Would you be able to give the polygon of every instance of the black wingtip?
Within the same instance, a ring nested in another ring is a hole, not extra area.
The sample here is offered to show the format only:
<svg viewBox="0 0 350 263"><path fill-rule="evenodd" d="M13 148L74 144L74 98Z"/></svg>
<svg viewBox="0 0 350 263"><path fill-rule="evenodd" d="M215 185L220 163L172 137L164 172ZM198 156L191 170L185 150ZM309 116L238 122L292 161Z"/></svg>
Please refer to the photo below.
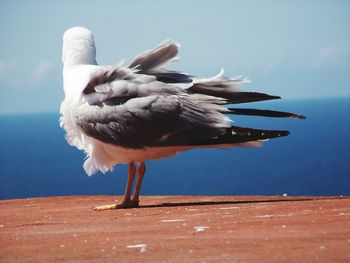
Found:
<svg viewBox="0 0 350 263"><path fill-rule="evenodd" d="M280 96L269 95L273 98L271 99L282 99L282 97Z"/></svg>
<svg viewBox="0 0 350 263"><path fill-rule="evenodd" d="M297 114L293 114L291 117L291 118L298 119L306 119L306 116Z"/></svg>
<svg viewBox="0 0 350 263"><path fill-rule="evenodd" d="M233 135L240 139L244 141L255 140L262 140L275 138L289 136L290 132L286 130L264 130L258 129L246 128L237 126L233 126L231 127Z"/></svg>
<svg viewBox="0 0 350 263"><path fill-rule="evenodd" d="M240 108L227 108L228 112L224 112L227 114L241 115L254 116L270 117L285 118L303 119L307 118L305 116L293 113L279 111L267 110L254 109Z"/></svg>
<svg viewBox="0 0 350 263"><path fill-rule="evenodd" d="M233 126L226 129L226 132L222 136L199 141L192 142L190 145L214 145L233 144L231 145L237 144L255 141L261 141L276 138L288 136L291 132L284 130L266 130L247 128L237 126Z"/></svg>
<svg viewBox="0 0 350 263"><path fill-rule="evenodd" d="M234 92L236 93L232 93L224 97L223 95L223 97L227 99L230 104L235 104L252 102L265 101L270 100L281 99L281 97L279 96L271 95L263 93L253 92Z"/></svg>
<svg viewBox="0 0 350 263"><path fill-rule="evenodd" d="M213 90L209 88L205 87L205 85L194 84L193 86L188 89L188 92L193 93L198 93L216 97L220 97L226 99L227 101L226 105L227 104L233 104L244 103L262 101L280 99L282 98L279 96L271 95L263 93L255 92L227 91L223 89L221 90Z"/></svg>
<svg viewBox="0 0 350 263"><path fill-rule="evenodd" d="M277 134L277 137L284 137L289 135L291 133L288 131L279 131L281 132Z"/></svg>

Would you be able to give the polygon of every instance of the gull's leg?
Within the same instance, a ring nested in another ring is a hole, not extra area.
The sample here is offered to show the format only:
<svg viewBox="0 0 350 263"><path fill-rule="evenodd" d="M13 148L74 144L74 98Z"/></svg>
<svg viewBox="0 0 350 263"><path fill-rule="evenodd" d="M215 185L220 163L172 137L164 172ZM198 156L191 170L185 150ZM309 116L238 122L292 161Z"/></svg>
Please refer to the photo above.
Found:
<svg viewBox="0 0 350 263"><path fill-rule="evenodd" d="M139 205L139 200L140 190L143 178L146 170L145 163L143 160L141 163L140 161L139 167L137 171L137 181L135 191L132 199L131 202L132 207L138 207Z"/></svg>
<svg viewBox="0 0 350 263"><path fill-rule="evenodd" d="M98 206L94 207L94 210L105 210L121 208L127 208L132 207L131 197L131 193L134 179L136 170L135 164L134 162L130 162L129 164L128 175L128 179L125 192L124 198L122 202L123 203L117 204L108 205Z"/></svg>
<svg viewBox="0 0 350 263"><path fill-rule="evenodd" d="M125 192L124 198L121 204L117 205L117 208L125 208L130 207L131 199L131 193L134 179L136 170L135 164L134 162L130 162L129 165L128 176L128 180Z"/></svg>

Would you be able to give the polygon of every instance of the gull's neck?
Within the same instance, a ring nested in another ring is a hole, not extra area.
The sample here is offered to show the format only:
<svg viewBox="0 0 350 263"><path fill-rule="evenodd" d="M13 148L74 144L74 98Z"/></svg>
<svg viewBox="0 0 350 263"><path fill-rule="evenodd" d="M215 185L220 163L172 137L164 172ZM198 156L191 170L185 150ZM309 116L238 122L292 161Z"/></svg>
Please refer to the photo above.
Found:
<svg viewBox="0 0 350 263"><path fill-rule="evenodd" d="M63 60L64 66L81 65L97 65L96 58L96 51L94 45L93 47L89 46L64 46L63 51Z"/></svg>

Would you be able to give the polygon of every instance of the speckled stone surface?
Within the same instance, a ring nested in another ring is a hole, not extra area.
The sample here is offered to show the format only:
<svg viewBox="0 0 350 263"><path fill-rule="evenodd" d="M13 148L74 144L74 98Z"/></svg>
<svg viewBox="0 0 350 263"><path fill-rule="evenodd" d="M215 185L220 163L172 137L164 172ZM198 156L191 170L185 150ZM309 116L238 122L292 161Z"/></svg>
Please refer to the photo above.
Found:
<svg viewBox="0 0 350 263"><path fill-rule="evenodd" d="M223 197L201 196L173 196L141 197L141 208L136 209L97 211L93 210L92 206L112 203L115 198L111 196L78 196L74 197L56 197L10 200L0 201L0 262L350 262L350 197L292 197L270 196L227 196Z"/></svg>

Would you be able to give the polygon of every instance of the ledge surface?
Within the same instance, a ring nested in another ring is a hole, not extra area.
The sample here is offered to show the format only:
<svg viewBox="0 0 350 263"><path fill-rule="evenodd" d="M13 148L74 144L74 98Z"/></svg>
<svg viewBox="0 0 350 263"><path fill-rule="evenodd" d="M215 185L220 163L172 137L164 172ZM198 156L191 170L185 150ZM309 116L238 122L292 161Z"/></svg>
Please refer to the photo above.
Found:
<svg viewBox="0 0 350 263"><path fill-rule="evenodd" d="M0 201L0 262L220 262L350 262L350 197L292 197L270 196L227 196L223 197L203 196L147 196L141 198L141 208L135 209L100 211L91 210L93 206L106 204L114 202L113 196L70 196L64 197L35 198Z"/></svg>

